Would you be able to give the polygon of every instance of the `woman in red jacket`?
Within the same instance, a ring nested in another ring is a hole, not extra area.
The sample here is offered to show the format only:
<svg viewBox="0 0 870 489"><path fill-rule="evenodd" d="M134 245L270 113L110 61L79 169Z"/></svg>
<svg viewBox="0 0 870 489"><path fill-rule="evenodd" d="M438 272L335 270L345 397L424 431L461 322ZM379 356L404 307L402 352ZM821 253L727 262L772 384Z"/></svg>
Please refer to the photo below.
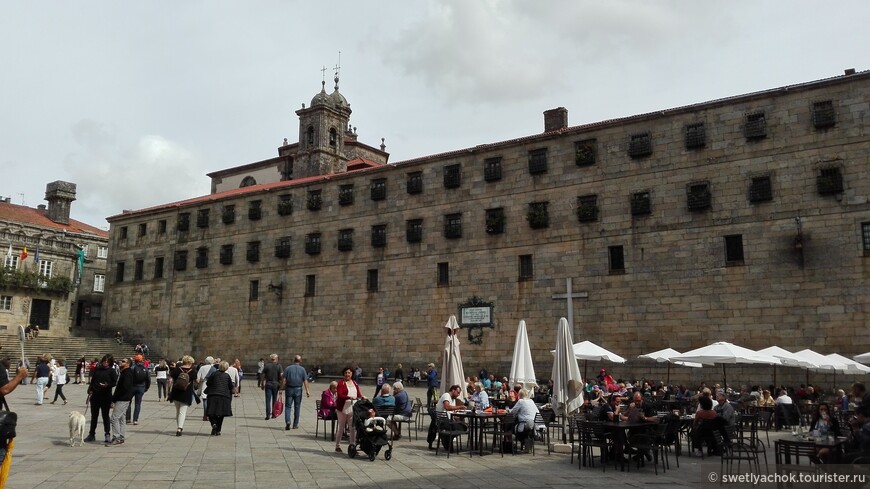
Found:
<svg viewBox="0 0 870 489"><path fill-rule="evenodd" d="M362 394L356 381L352 379L353 372L352 368L348 366L343 369L344 379L338 381L336 400L336 413L338 421L336 425L335 438L336 443L335 448L335 452L339 453L343 452L340 446L343 432L344 433L346 429L349 433L349 446L355 444L356 433L352 425L352 412L353 401L366 398Z"/></svg>

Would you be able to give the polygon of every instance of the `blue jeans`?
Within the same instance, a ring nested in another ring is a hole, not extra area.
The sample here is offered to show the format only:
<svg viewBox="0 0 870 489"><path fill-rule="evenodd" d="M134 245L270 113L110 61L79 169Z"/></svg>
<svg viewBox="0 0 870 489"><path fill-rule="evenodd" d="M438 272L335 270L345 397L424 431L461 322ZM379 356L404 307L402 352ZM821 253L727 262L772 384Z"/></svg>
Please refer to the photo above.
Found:
<svg viewBox="0 0 870 489"><path fill-rule="evenodd" d="M265 401L266 417L271 419L272 413L272 407L274 402L277 398L278 392L278 384L273 382L266 382L264 386L265 397Z"/></svg>
<svg viewBox="0 0 870 489"><path fill-rule="evenodd" d="M286 387L285 416L285 423L290 425L290 417L291 407L293 407L293 428L298 427L300 416L300 410L302 399L302 387Z"/></svg>
<svg viewBox="0 0 870 489"><path fill-rule="evenodd" d="M142 401L145 391L145 384L140 384L135 386L135 405L133 415L133 421L137 423L140 415Z"/></svg>

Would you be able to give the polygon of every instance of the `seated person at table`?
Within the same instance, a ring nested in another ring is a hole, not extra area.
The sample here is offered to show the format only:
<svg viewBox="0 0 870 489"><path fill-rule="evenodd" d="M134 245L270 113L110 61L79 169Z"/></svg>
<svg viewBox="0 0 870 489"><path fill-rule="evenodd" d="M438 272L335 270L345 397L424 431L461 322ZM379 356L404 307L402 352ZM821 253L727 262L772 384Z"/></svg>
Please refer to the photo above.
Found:
<svg viewBox="0 0 870 489"><path fill-rule="evenodd" d="M836 398L835 403L836 409L839 409L841 411L849 411L849 399L844 390L839 388L836 392Z"/></svg>
<svg viewBox="0 0 870 489"><path fill-rule="evenodd" d="M474 385L474 391L471 397L471 401L473 401L478 410L481 411L486 409L490 407L489 398L484 387L482 383L479 382Z"/></svg>
<svg viewBox="0 0 870 489"><path fill-rule="evenodd" d="M621 400L617 395L612 395L609 403L602 405L602 408L600 412L600 420L603 421L618 422L622 413L622 407Z"/></svg>
<svg viewBox="0 0 870 489"><path fill-rule="evenodd" d="M363 421L363 423L367 432L371 432L375 431L382 432L385 430L386 422L385 418L377 416L375 409L368 409L368 418Z"/></svg>
<svg viewBox="0 0 870 489"><path fill-rule="evenodd" d="M763 407L772 407L776 405L776 400L771 396L771 392L766 389L762 391L762 395L758 402L758 406Z"/></svg>
<svg viewBox="0 0 870 489"><path fill-rule="evenodd" d="M708 452L712 453L716 450L714 430L721 421L717 421L717 414L713 408L713 402L711 398L702 396L699 400L699 406L694 416L692 435L692 445L696 456L702 457L703 453L702 446L706 443L708 447Z"/></svg>
<svg viewBox="0 0 870 489"><path fill-rule="evenodd" d="M592 390L588 395L590 401L593 406L600 402L605 401L604 396L604 392L596 384L592 389Z"/></svg>
<svg viewBox="0 0 870 489"><path fill-rule="evenodd" d="M599 373L597 377L597 382L603 391L609 392L613 392L619 390L619 385L614 379L606 370L607 369L602 368Z"/></svg>
<svg viewBox="0 0 870 489"><path fill-rule="evenodd" d="M626 421L633 423L644 422L658 422L655 410L651 404L645 401L641 392L635 392L633 396L632 401L629 405L626 413L620 419Z"/></svg>
<svg viewBox="0 0 870 489"><path fill-rule="evenodd" d="M736 412L724 393L717 393L716 397L718 404L714 409L718 416L720 416L725 422L728 427L736 427Z"/></svg>
<svg viewBox="0 0 870 489"><path fill-rule="evenodd" d="M532 400L528 398L528 393L524 390L520 390L518 399L515 405L511 408L509 412L517 416L517 424L514 429L514 432L521 445L522 450L525 450L525 443L529 436L534 433L535 427L534 421L536 416L539 412L538 408Z"/></svg>
<svg viewBox="0 0 870 489"><path fill-rule="evenodd" d="M817 402L819 399L819 395L815 389L813 385L808 385L805 391L803 400L810 402Z"/></svg>
<svg viewBox="0 0 870 489"><path fill-rule="evenodd" d="M539 386L535 391L534 395L534 399L533 399L536 404L546 404L549 400L549 394L547 386Z"/></svg>
<svg viewBox="0 0 870 489"><path fill-rule="evenodd" d="M395 399L392 393L392 387L388 384L383 384L380 390L380 394L373 399L372 403L375 409L379 411L383 408L395 408Z"/></svg>
<svg viewBox="0 0 870 489"><path fill-rule="evenodd" d="M465 406L461 404L456 404L455 400L459 397L462 391L462 387L458 385L452 385L438 400L435 407L435 412L432 417L427 437L427 441L429 445L429 449L433 449L432 444L438 435L437 418L437 413L456 411L465 409ZM450 449L452 438L451 436L440 437L442 445L446 449Z"/></svg>
<svg viewBox="0 0 870 489"><path fill-rule="evenodd" d="M829 436L833 436L837 437L842 436L838 419L832 415L830 406L827 403L823 402L816 407L810 426L811 433L815 436L822 438ZM821 448L817 450L818 463L826 463L830 455L830 448Z"/></svg>
<svg viewBox="0 0 870 489"><path fill-rule="evenodd" d="M870 405L863 405L856 409L855 415L850 418L849 424L852 434L853 442L851 446L847 447L844 459L844 463L853 463L858 462L859 457L861 462L866 463L870 456Z"/></svg>

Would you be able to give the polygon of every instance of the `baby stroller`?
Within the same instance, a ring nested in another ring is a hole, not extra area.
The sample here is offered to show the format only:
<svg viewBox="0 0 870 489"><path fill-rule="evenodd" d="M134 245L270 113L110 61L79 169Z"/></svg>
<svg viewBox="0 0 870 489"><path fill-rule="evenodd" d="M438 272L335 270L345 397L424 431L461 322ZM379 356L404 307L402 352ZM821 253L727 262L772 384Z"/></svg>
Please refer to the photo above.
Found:
<svg viewBox="0 0 870 489"><path fill-rule="evenodd" d="M368 455L370 461L374 461L382 447L387 446L384 455L385 460L390 460L392 453L392 444L387 435L386 430L378 431L374 430L370 431L366 429L364 422L368 417L369 410L374 408L373 404L368 400L364 399L360 399L353 404L353 423L356 430L356 445L351 445L348 449L348 454L351 458L355 457L359 450Z"/></svg>

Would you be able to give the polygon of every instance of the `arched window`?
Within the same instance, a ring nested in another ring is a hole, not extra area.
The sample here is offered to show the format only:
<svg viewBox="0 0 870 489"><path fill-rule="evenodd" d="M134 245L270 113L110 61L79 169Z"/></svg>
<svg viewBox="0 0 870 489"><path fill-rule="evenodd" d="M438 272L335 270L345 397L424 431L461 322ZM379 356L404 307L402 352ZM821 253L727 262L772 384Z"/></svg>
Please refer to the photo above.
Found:
<svg viewBox="0 0 870 489"><path fill-rule="evenodd" d="M314 144L314 130L313 126L309 126L309 127L307 131L307 143L310 144Z"/></svg>
<svg viewBox="0 0 870 489"><path fill-rule="evenodd" d="M337 132L335 128L330 128L329 133L329 144L332 148L337 146Z"/></svg>
<svg viewBox="0 0 870 489"><path fill-rule="evenodd" d="M240 188L245 187L252 186L257 184L256 180L251 176L247 176L241 181Z"/></svg>

